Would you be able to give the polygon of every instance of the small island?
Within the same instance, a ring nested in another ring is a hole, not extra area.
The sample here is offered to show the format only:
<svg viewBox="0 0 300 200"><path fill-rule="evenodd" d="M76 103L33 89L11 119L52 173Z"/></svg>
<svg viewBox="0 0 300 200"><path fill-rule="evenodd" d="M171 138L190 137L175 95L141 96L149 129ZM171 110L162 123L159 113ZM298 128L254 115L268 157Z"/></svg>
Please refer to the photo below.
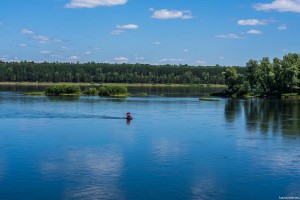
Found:
<svg viewBox="0 0 300 200"><path fill-rule="evenodd" d="M78 96L83 95L96 96L96 95L108 97L127 97L131 94L128 91L127 87L123 86L111 85L100 86L98 89L94 87L90 87L86 89L82 92L80 87L79 85L69 84L54 84L56 85L51 85L46 88L45 92L28 92L24 94L27 95L34 95L59 96Z"/></svg>
<svg viewBox="0 0 300 200"><path fill-rule="evenodd" d="M127 87L123 86L101 86L98 91L98 95L100 96L117 97L126 97L130 95L128 92Z"/></svg>
<svg viewBox="0 0 300 200"><path fill-rule="evenodd" d="M68 85L62 84L64 85L52 85L46 88L45 94L48 96L79 96L81 94L81 90L79 86L77 85Z"/></svg>

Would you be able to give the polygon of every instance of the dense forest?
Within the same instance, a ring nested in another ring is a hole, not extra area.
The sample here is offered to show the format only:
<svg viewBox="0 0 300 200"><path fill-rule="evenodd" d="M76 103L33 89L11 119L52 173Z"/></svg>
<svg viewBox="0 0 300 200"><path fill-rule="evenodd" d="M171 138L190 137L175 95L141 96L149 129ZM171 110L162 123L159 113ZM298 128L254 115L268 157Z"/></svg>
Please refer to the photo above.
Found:
<svg viewBox="0 0 300 200"><path fill-rule="evenodd" d="M161 66L144 64L113 64L89 62L90 63L58 63L60 62L50 63L46 62L38 63L24 61L20 62L0 62L0 82L8 81L9 82L70 82L103 83L148 83L171 84L225 84L224 74L227 67L215 66L199 67L183 65L159 65ZM245 74L245 67L235 67L238 73Z"/></svg>
<svg viewBox="0 0 300 200"><path fill-rule="evenodd" d="M19 62L6 62L0 61L0 82L65 82L106 83L128 83L173 84L226 84L230 93L242 94L257 91L264 95L289 93L294 92L299 92L300 82L300 54L291 53L286 55L282 59L274 58L272 62L267 56L258 61L252 59L247 62L245 67L239 67L206 66L168 65L130 64L113 64L89 62L90 63L58 63L60 62L51 63L45 62L41 63L29 62L25 61Z"/></svg>
<svg viewBox="0 0 300 200"><path fill-rule="evenodd" d="M292 93L299 92L300 84L300 54L291 53L284 56L283 59L275 58L274 57L273 62L267 57L263 58L259 61L251 59L246 64L245 70L246 73L242 74L237 71L234 67L227 68L225 74L225 81L228 86L228 91L237 94L246 94L254 91L259 93L263 95L281 95L285 93Z"/></svg>

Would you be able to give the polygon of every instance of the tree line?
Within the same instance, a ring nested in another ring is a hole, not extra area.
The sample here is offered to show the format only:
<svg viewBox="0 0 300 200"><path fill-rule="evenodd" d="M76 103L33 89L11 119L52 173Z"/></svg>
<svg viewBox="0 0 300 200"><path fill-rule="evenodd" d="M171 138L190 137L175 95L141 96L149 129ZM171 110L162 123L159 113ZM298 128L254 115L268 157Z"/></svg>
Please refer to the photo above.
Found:
<svg viewBox="0 0 300 200"><path fill-rule="evenodd" d="M263 95L279 95L287 93L299 92L300 84L300 54L293 53L289 53L281 59L275 57L272 62L268 57L264 57L259 61L251 59L246 63L245 72L244 74L238 72L236 68L232 67L227 68L225 74L225 82L228 87L228 91L233 93L240 94L245 94L251 92L257 92Z"/></svg>
<svg viewBox="0 0 300 200"><path fill-rule="evenodd" d="M229 67L215 66L203 66L173 65L160 65L138 64L129 64L125 63L121 64L95 63L96 62L80 63L62 63L58 62L50 63L47 62L39 63L25 61L19 62L6 62L0 61L0 82L8 81L9 82L70 82L107 83L140 83L163 84L225 84L225 80L224 76L225 70ZM245 67L235 67L238 73L245 74Z"/></svg>
<svg viewBox="0 0 300 200"><path fill-rule="evenodd" d="M272 61L266 56L259 61L251 59L247 62L245 67L236 66L230 67L218 66L203 66L173 65L126 64L128 63L119 64L97 63L93 62L83 63L62 63L58 62L50 63L47 62L39 63L25 61L19 62L6 62L0 61L0 83L5 81L12 82L65 82L108 83L139 83L162 84L227 84L229 92L243 94L251 92L259 92L265 95L289 93L299 91L300 83L300 54L292 53L286 55L281 59L275 57Z"/></svg>

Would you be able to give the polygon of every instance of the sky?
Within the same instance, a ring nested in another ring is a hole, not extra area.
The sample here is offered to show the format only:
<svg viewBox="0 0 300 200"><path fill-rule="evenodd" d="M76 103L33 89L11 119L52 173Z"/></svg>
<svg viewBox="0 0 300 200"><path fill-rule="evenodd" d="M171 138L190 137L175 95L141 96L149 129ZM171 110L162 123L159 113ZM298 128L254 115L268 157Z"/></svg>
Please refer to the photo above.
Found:
<svg viewBox="0 0 300 200"><path fill-rule="evenodd" d="M70 62L135 63L162 65L167 64L185 64L197 66L201 65L244 66L248 60L253 59L259 60L263 57L281 57L288 53L300 53L300 0L178 0L0 0L0 60L8 62L12 61L57 62Z"/></svg>

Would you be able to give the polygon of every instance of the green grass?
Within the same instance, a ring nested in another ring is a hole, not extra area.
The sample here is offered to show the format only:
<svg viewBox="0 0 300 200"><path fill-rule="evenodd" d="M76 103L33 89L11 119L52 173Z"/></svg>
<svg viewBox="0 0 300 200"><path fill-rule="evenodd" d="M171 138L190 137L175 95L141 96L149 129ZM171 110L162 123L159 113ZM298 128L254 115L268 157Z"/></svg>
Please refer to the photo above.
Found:
<svg viewBox="0 0 300 200"><path fill-rule="evenodd" d="M25 93L24 94L24 95L33 96L40 96L45 95L45 92L27 92Z"/></svg>
<svg viewBox="0 0 300 200"><path fill-rule="evenodd" d="M204 101L212 101L216 102L221 101L219 99L209 98L199 98L199 100Z"/></svg>
<svg viewBox="0 0 300 200"><path fill-rule="evenodd" d="M124 86L110 85L104 85L106 86L101 86L98 91L99 96L117 97L125 97L129 96L129 94L127 89L128 88Z"/></svg>
<svg viewBox="0 0 300 200"><path fill-rule="evenodd" d="M81 90L79 86L80 85L68 85L62 84L64 85L52 85L46 88L46 92L45 90L46 95L51 96L79 96L81 94Z"/></svg>
<svg viewBox="0 0 300 200"><path fill-rule="evenodd" d="M95 96L99 94L99 90L98 92L97 88L93 87L89 88L88 88L83 91L84 96L85 95L88 95Z"/></svg>

